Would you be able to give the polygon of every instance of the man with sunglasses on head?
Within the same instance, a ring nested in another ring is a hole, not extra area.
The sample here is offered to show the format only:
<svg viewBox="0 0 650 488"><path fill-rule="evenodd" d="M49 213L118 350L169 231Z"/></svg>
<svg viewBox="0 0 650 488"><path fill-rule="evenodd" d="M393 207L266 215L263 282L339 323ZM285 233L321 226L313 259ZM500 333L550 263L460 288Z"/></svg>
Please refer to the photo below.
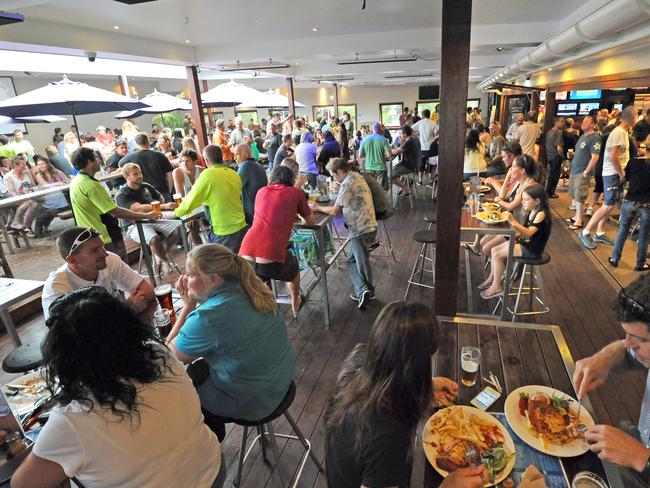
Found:
<svg viewBox="0 0 650 488"><path fill-rule="evenodd" d="M650 369L650 273L646 273L620 292L614 305L614 312L626 334L625 339L610 344L592 356L578 361L576 367L573 379L578 398L582 399L586 394L604 384L611 370L623 366ZM584 435L591 450L604 460L629 468L621 473L626 480L625 486L650 486L650 373L647 379L638 425L638 430L629 434L620 429L607 425L596 425L589 428Z"/></svg>
<svg viewBox="0 0 650 488"><path fill-rule="evenodd" d="M45 283L42 295L42 306L46 320L49 315L49 307L54 300L65 293L88 286L100 286L115 294L123 293L127 295L126 299L138 313L145 312L155 301L155 294L150 284L120 259L116 254L106 251L100 234L91 228L72 227L61 233L56 242L57 248L60 254L66 262L58 269L50 274Z"/></svg>

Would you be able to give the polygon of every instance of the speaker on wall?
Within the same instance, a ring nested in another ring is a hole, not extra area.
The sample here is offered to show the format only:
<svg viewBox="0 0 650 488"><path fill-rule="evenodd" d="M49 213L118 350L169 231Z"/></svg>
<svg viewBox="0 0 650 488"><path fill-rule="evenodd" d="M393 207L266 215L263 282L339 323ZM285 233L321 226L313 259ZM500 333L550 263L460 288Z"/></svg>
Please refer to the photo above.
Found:
<svg viewBox="0 0 650 488"><path fill-rule="evenodd" d="M439 86L419 86L419 100L432 100L439 99Z"/></svg>

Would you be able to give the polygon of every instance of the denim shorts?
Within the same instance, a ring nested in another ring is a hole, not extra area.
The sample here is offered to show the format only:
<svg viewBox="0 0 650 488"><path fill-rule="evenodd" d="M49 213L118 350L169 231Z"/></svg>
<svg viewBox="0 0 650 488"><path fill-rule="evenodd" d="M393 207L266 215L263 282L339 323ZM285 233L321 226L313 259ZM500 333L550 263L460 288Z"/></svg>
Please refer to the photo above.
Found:
<svg viewBox="0 0 650 488"><path fill-rule="evenodd" d="M604 196L604 205L612 206L620 202L622 186L620 182L620 178L618 174L614 174L616 175L603 176Z"/></svg>

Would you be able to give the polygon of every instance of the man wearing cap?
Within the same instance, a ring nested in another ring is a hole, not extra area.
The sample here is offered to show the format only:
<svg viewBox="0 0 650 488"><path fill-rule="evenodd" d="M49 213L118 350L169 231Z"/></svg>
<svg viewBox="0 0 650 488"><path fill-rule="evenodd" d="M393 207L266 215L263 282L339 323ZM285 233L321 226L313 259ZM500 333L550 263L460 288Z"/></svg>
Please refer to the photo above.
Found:
<svg viewBox="0 0 650 488"><path fill-rule="evenodd" d="M124 293L128 295L127 300L137 312L143 312L155 302L155 294L150 284L120 259L116 254L106 251L100 234L91 228L73 227L62 232L56 240L57 249L66 263L49 275L44 286L42 296L42 306L46 320L49 315L49 307L58 297L68 292L88 286L98 286L106 288L111 293Z"/></svg>

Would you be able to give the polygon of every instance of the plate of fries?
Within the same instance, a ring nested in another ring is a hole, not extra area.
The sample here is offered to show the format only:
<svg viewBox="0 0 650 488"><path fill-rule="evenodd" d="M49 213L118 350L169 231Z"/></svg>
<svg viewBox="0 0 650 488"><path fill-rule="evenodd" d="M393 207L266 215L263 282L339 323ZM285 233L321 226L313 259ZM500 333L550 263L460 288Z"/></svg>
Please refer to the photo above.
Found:
<svg viewBox="0 0 650 488"><path fill-rule="evenodd" d="M508 221L508 212L503 212L499 209L495 210L486 210L480 211L475 214L475 217L485 223L490 224L496 224Z"/></svg>
<svg viewBox="0 0 650 488"><path fill-rule="evenodd" d="M499 203L495 202L485 202L481 203L481 208L485 211L491 212L498 211L500 212L501 206Z"/></svg>
<svg viewBox="0 0 650 488"><path fill-rule="evenodd" d="M473 407L465 406L452 406L437 411L427 422L422 437L426 457L437 472L445 477L450 473L440 465L457 469L471 465L483 464L488 472L490 481L484 486L494 486L506 479L515 465L515 448L513 440L504 426L490 414Z"/></svg>

